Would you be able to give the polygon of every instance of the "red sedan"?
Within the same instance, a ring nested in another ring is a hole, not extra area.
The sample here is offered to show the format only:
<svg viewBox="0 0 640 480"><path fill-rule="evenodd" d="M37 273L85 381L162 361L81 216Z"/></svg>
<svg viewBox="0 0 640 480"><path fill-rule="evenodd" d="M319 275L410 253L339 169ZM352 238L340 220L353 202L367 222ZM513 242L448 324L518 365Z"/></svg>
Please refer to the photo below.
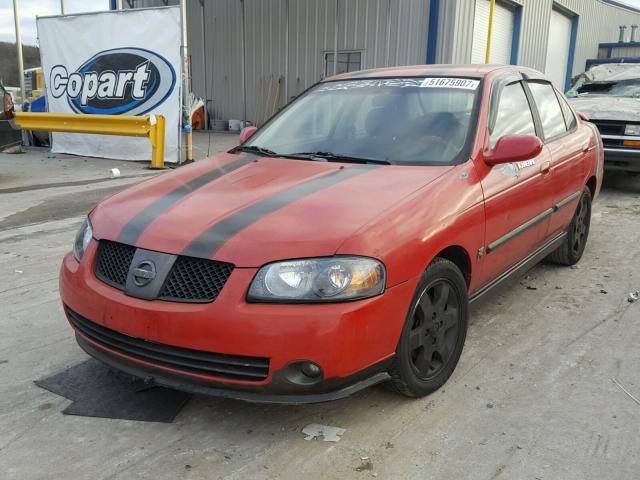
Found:
<svg viewBox="0 0 640 480"><path fill-rule="evenodd" d="M60 289L64 308L81 347L90 355L115 368L158 384L189 391L256 401L298 403L334 400L381 381L407 396L424 396L444 385L461 356L467 330L469 303L545 258L568 266L580 261L587 241L592 201L599 193L602 177L602 146L598 133L538 71L512 66L444 66L407 67L350 73L330 78L312 87L259 129L243 130L240 147L139 184L103 201L89 214L61 268Z"/></svg>

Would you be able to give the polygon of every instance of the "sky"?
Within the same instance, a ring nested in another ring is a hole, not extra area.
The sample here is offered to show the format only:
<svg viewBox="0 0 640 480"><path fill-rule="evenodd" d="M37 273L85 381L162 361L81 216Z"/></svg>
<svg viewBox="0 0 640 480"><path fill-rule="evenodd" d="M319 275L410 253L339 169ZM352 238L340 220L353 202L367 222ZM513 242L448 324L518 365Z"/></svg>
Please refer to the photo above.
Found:
<svg viewBox="0 0 640 480"><path fill-rule="evenodd" d="M56 15L61 13L60 8L60 0L19 0L20 20L20 25L23 44L28 45L37 45L36 16ZM0 41L15 42L15 32L14 25L13 4L13 0L0 0ZM66 7L67 13L75 13L91 11L105 10L109 10L109 0L66 0Z"/></svg>
<svg viewBox="0 0 640 480"><path fill-rule="evenodd" d="M20 6L21 28L23 44L30 45L36 45L36 15L40 16L60 14L60 0L20 0L19 4ZM13 15L12 0L0 0L0 41L4 41L15 42L15 36ZM66 0L67 13L73 13L102 10L108 10L109 6L109 0ZM617 0L618 2L627 4L640 9L640 0Z"/></svg>

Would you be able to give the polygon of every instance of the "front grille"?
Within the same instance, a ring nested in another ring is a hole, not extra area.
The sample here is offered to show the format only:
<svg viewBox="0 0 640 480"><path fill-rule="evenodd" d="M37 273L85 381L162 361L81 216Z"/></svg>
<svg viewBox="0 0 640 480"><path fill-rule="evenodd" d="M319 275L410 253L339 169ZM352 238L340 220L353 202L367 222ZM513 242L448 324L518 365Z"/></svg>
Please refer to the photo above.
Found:
<svg viewBox="0 0 640 480"><path fill-rule="evenodd" d="M613 121L597 121L592 121L597 127L602 135L624 135L626 125L627 124Z"/></svg>
<svg viewBox="0 0 640 480"><path fill-rule="evenodd" d="M110 241L102 240L99 244L95 269L95 273L98 278L108 284L119 289L124 289L129 270L136 248L125 244Z"/></svg>
<svg viewBox="0 0 640 480"><path fill-rule="evenodd" d="M160 293L159 298L165 300L194 302L213 301L219 294L234 269L233 265L225 263L190 257L179 257L174 264L170 273Z"/></svg>
<svg viewBox="0 0 640 480"><path fill-rule="evenodd" d="M228 263L191 257L179 256L176 260L166 278L158 296L160 300L189 303L206 303L213 302L220 293L234 269L234 265ZM97 258L94 271L97 278L111 286L124 291L129 270L136 251L136 247L116 242L105 240L101 240L98 247Z"/></svg>
<svg viewBox="0 0 640 480"><path fill-rule="evenodd" d="M172 346L153 342L125 335L92 322L66 307L66 311L71 324L81 333L92 341L99 345L134 358L176 370L227 379L250 381L260 381L267 378L269 369L269 358L231 355L215 353Z"/></svg>

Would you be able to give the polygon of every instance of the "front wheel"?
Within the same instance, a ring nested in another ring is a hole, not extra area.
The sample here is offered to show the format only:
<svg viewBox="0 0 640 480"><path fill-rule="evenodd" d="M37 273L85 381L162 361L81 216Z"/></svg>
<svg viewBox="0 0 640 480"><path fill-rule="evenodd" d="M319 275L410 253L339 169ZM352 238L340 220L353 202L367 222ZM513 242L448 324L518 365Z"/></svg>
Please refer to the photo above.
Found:
<svg viewBox="0 0 640 480"><path fill-rule="evenodd" d="M587 241L590 227L591 211L591 194L589 189L585 188L581 195L580 200L568 229L565 241L553 252L548 256L548 260L558 264L570 266L576 264L582 257Z"/></svg>
<svg viewBox="0 0 640 480"><path fill-rule="evenodd" d="M389 385L401 394L411 397L422 397L440 388L448 379L456 367L464 345L468 323L468 297L465 279L460 271L454 263L446 259L436 258L425 271L419 283L413 298L397 348L394 363L389 372L392 377Z"/></svg>

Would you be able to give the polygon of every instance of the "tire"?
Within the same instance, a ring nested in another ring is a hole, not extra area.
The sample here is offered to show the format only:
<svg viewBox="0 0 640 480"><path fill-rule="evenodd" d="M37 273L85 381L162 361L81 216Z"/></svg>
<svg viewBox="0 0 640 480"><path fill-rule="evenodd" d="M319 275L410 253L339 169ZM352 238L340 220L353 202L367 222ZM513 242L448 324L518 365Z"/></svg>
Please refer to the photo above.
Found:
<svg viewBox="0 0 640 480"><path fill-rule="evenodd" d="M589 189L585 187L571 222L567 231L567 236L564 242L553 252L547 258L548 261L562 265L570 266L576 264L582 257L588 238L591 215L591 194Z"/></svg>
<svg viewBox="0 0 640 480"><path fill-rule="evenodd" d="M435 391L445 384L457 365L464 345L468 326L468 295L466 282L461 272L453 262L442 258L436 258L425 271L417 287L409 309L396 351L394 362L389 371L392 378L387 384L390 388L408 397L422 397Z"/></svg>

